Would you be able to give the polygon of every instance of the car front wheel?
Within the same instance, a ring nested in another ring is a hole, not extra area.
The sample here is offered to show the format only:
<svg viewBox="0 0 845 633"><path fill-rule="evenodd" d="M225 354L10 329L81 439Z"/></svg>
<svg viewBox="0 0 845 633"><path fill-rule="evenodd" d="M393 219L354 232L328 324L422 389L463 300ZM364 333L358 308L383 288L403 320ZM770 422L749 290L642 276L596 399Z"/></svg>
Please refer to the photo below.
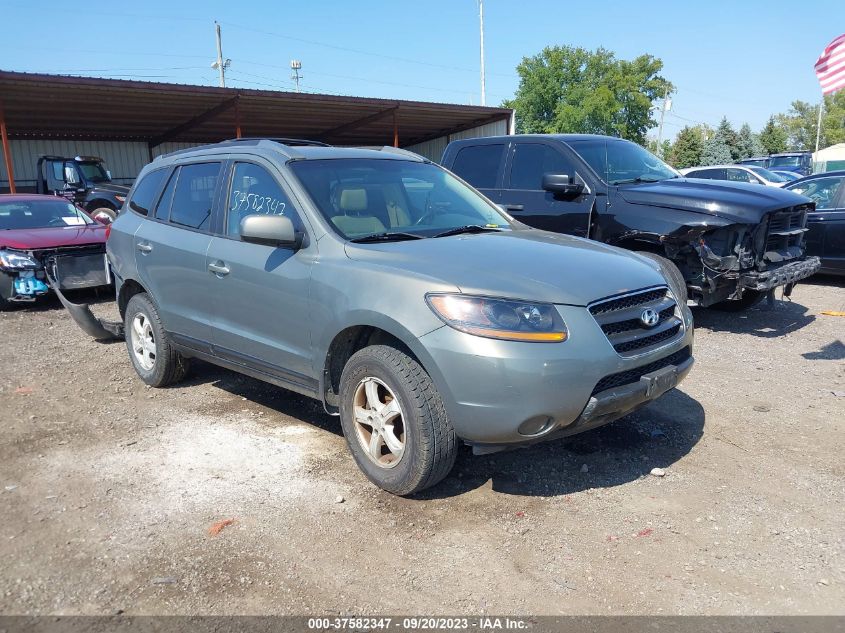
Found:
<svg viewBox="0 0 845 633"><path fill-rule="evenodd" d="M399 495L409 495L436 484L448 474L454 465L457 452L457 439L448 418L440 395L429 376L417 361L404 352L390 346L374 345L358 351L349 359L342 373L340 387L340 416L345 437L356 463L370 480L384 490Z"/></svg>

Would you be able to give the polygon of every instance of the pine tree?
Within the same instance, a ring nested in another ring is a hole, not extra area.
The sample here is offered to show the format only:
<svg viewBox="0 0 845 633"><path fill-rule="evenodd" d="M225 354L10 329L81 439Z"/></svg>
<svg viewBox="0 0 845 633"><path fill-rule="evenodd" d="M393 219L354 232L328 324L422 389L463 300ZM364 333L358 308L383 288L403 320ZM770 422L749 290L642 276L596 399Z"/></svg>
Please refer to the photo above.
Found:
<svg viewBox="0 0 845 633"><path fill-rule="evenodd" d="M693 128L686 126L679 132L674 144L671 156L671 164L675 167L679 169L701 165L702 149L702 135L699 129Z"/></svg>
<svg viewBox="0 0 845 633"><path fill-rule="evenodd" d="M777 122L775 116L770 116L766 124L760 134L760 140L765 154L773 154L786 151L787 147L787 132L785 128Z"/></svg>
<svg viewBox="0 0 845 633"><path fill-rule="evenodd" d="M760 156L764 150L760 140L759 136L753 133L749 124L745 122L741 127L737 137L738 159L742 159Z"/></svg>
<svg viewBox="0 0 845 633"><path fill-rule="evenodd" d="M726 117L723 117L716 130L716 134L720 136L724 144L728 147L730 155L730 159L722 162L730 163L740 159L739 139L738 135L729 122Z"/></svg>
<svg viewBox="0 0 845 633"><path fill-rule="evenodd" d="M711 165L726 164L730 164L733 160L730 147L718 129L713 136L704 142L700 164L704 166Z"/></svg>

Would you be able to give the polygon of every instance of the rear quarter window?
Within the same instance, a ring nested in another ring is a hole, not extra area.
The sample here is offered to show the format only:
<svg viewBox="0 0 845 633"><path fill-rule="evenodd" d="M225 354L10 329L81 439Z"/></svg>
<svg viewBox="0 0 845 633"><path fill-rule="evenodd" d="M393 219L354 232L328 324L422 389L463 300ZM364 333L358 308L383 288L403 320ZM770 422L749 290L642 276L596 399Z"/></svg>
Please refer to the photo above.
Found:
<svg viewBox="0 0 845 633"><path fill-rule="evenodd" d="M209 230L214 199L221 163L215 162L184 165L180 167L171 205L169 218L171 223L199 230Z"/></svg>
<svg viewBox="0 0 845 633"><path fill-rule="evenodd" d="M136 185L129 202L129 207L136 212L143 215L148 215L151 208L157 197L157 195L160 190L167 172L166 168L150 172L143 177Z"/></svg>
<svg viewBox="0 0 845 633"><path fill-rule="evenodd" d="M504 144L485 144L481 145L463 147L458 151L451 169L456 174L475 187L488 189L495 188L499 168L504 151Z"/></svg>

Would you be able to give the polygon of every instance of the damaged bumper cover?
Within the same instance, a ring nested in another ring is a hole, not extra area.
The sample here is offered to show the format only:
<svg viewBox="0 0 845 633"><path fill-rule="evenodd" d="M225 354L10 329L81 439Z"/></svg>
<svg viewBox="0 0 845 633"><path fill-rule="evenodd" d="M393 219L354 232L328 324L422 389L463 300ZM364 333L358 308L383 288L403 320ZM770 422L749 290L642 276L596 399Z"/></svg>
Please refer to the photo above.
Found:
<svg viewBox="0 0 845 633"><path fill-rule="evenodd" d="M93 338L100 341L123 340L125 336L123 323L106 321L100 319L93 314L88 304L77 304L70 301L65 297L48 266L46 270L46 276L50 286L62 304L80 328L87 334Z"/></svg>
<svg viewBox="0 0 845 633"><path fill-rule="evenodd" d="M812 256L800 261L796 261L788 263L762 271L752 271L740 273L739 282L743 288L759 291L768 291L780 286L791 285L816 273L821 266L820 258Z"/></svg>

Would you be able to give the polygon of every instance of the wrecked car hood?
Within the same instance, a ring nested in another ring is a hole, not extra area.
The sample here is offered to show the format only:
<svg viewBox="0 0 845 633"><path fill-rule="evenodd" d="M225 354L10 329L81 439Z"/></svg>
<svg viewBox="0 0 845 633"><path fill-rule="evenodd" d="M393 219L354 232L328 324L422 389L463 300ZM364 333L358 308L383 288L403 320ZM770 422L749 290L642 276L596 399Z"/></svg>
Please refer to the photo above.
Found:
<svg viewBox="0 0 845 633"><path fill-rule="evenodd" d="M618 195L631 204L657 206L707 214L738 223L759 223L766 213L787 207L811 203L808 198L779 188L753 184L690 178L678 178L652 183L647 183L618 187Z"/></svg>
<svg viewBox="0 0 845 633"><path fill-rule="evenodd" d="M582 306L606 296L667 283L654 265L627 251L584 239L532 229L470 234L378 244L346 244L346 253L353 260L388 266L435 279L457 287L464 293L513 298Z"/></svg>
<svg viewBox="0 0 845 633"><path fill-rule="evenodd" d="M7 248L21 250L28 250L105 243L106 239L106 227L100 224L83 226L52 227L48 228L0 230L0 248Z"/></svg>

